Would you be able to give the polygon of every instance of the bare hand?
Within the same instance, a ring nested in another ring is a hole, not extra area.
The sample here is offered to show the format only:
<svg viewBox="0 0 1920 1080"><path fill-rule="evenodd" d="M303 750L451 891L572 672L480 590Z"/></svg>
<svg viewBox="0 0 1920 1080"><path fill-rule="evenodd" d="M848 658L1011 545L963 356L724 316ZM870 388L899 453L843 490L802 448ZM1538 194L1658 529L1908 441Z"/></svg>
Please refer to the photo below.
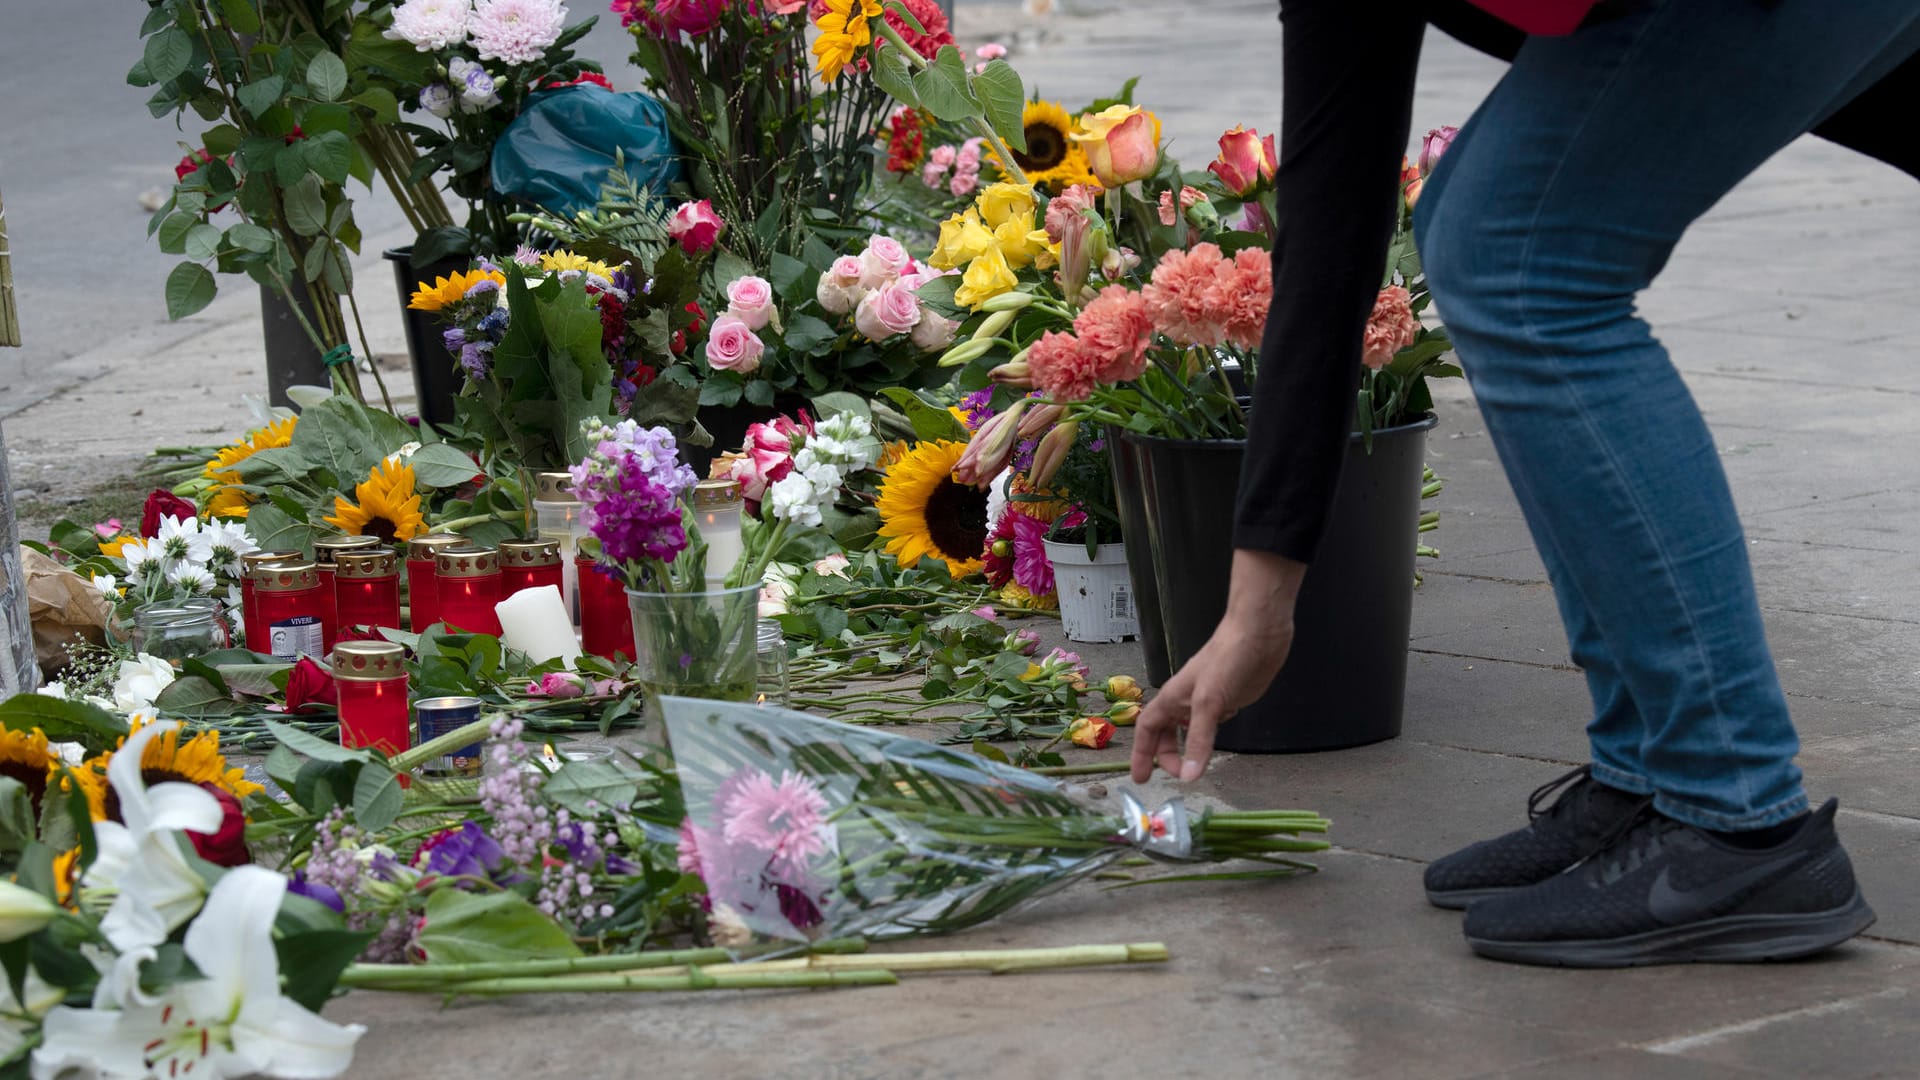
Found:
<svg viewBox="0 0 1920 1080"><path fill-rule="evenodd" d="M1156 763L1170 775L1190 782L1205 772L1218 724L1261 697L1284 664L1293 638L1293 605L1306 565L1264 552L1236 551L1230 609L1208 642L1155 695L1139 717L1132 749L1132 780L1142 784L1151 778ZM1187 729L1183 760L1179 730Z"/></svg>

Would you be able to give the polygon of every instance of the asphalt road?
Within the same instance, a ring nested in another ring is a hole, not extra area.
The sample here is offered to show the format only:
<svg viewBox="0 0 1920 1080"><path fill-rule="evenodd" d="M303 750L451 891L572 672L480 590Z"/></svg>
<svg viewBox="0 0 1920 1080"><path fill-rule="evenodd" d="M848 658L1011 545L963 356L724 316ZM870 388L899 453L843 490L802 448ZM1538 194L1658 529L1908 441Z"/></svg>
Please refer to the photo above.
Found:
<svg viewBox="0 0 1920 1080"><path fill-rule="evenodd" d="M138 29L148 7L136 0L0 0L0 179L25 347L0 350L0 420L59 389L98 376L106 364L86 361L85 353L121 342L143 353L193 331L167 322L162 290L174 261L146 237L149 214L140 204L141 193L170 187L173 167L204 125L193 114L184 133L171 117L155 119L144 105L149 91L127 85L125 73L141 54ZM597 3L573 3L573 17L604 16L581 46L581 54L603 64L618 89L637 89L640 71L627 63L628 37ZM356 191L356 218L369 238L401 228L404 219L383 190ZM364 297L387 298L391 285L368 280L359 286ZM249 281L222 280L222 299L253 289Z"/></svg>

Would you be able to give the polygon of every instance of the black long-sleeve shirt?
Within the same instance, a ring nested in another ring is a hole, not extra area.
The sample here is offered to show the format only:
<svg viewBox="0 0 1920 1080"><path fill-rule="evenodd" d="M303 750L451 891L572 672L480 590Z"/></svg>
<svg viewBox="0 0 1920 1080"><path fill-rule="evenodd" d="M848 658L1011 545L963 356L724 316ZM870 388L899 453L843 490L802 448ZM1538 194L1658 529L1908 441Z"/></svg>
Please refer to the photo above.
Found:
<svg viewBox="0 0 1920 1080"><path fill-rule="evenodd" d="M1475 48L1510 59L1525 39L1520 32L1460 0L1281 0L1283 97L1276 184L1278 230L1273 249L1273 300L1262 344L1235 522L1234 545L1310 562L1323 533L1352 427L1359 377L1362 334L1379 286L1392 233L1401 159L1408 145L1413 89L1422 40L1428 21ZM1920 177L1920 145L1909 137L1905 108L1920 92L1920 56L1916 56L1815 128L1815 133Z"/></svg>

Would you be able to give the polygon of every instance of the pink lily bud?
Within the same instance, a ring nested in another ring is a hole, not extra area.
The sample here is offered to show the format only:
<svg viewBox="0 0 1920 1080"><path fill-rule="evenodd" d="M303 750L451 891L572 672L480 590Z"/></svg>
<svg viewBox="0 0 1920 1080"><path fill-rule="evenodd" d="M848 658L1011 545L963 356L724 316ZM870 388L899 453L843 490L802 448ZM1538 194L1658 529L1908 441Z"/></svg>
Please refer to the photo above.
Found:
<svg viewBox="0 0 1920 1080"><path fill-rule="evenodd" d="M1030 399L1022 399L1006 410L989 419L974 435L952 472L958 482L984 488L1006 467L1017 445L1016 434Z"/></svg>
<svg viewBox="0 0 1920 1080"><path fill-rule="evenodd" d="M1017 432L1019 438L1023 440L1037 437L1055 425L1066 413L1066 408L1058 403L1035 407L1020 423Z"/></svg>
<svg viewBox="0 0 1920 1080"><path fill-rule="evenodd" d="M1034 387L1030 366L1024 358L1002 364L990 370L989 377L994 383L1015 389L1030 390Z"/></svg>
<svg viewBox="0 0 1920 1080"><path fill-rule="evenodd" d="M1051 481L1063 463L1077 436L1079 421L1069 421L1056 426L1041 441L1035 451L1033 464L1029 471L1029 481L1035 489L1044 489Z"/></svg>

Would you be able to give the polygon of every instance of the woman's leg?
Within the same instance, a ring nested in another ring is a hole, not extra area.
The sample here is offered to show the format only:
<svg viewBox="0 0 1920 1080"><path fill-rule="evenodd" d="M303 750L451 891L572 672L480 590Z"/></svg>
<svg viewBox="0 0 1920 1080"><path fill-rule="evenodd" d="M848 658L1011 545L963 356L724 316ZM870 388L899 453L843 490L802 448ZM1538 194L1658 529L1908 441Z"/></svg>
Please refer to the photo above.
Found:
<svg viewBox="0 0 1920 1080"><path fill-rule="evenodd" d="M1663 814L1713 831L1758 829L1792 818L1807 809L1794 757L1797 742L1766 644L1742 533L1711 436L1665 350L1634 312L1634 296L1657 276L1686 227L1768 157L1920 47L1920 4L1890 1L1648 0L1566 38L1533 39L1442 161L1418 208L1421 246L1440 312L1452 331L1488 426L1555 581L1570 635L1596 680L1596 760L1622 787L1643 776Z"/></svg>

